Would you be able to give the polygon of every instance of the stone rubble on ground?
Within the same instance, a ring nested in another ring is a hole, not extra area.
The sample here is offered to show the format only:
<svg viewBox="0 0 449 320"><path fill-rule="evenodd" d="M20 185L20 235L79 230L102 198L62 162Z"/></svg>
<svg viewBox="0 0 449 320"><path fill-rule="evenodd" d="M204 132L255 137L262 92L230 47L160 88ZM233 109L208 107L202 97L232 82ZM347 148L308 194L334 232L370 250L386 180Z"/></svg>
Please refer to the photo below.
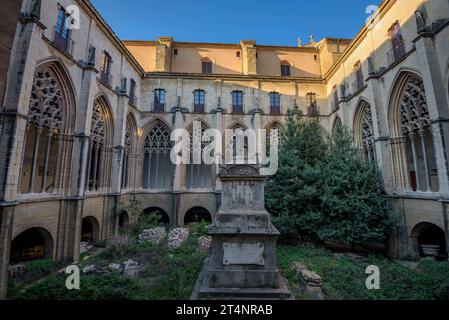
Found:
<svg viewBox="0 0 449 320"><path fill-rule="evenodd" d="M122 271L123 268L122 264L112 263L110 264L109 264L107 268L109 269L107 270L114 271Z"/></svg>
<svg viewBox="0 0 449 320"><path fill-rule="evenodd" d="M301 280L302 287L302 291L312 300L325 300L325 296L323 290L322 282L322 278L316 273L309 270L302 264L298 262L293 262L293 268L296 272L298 276Z"/></svg>
<svg viewBox="0 0 449 320"><path fill-rule="evenodd" d="M91 274L96 273L97 269L98 268L94 265L89 265L85 267L82 270L83 274Z"/></svg>
<svg viewBox="0 0 449 320"><path fill-rule="evenodd" d="M212 242L212 237L208 236L200 236L198 240L198 245L197 250L199 253L203 253L208 251L210 249Z"/></svg>
<svg viewBox="0 0 449 320"><path fill-rule="evenodd" d="M170 232L168 236L168 242L167 244L169 249L176 249L181 247L186 241L189 235L189 229L185 228L176 228L171 231Z"/></svg>
<svg viewBox="0 0 449 320"><path fill-rule="evenodd" d="M81 242L80 245L80 254L82 254L91 250L92 248L92 246L90 242Z"/></svg>
<svg viewBox="0 0 449 320"><path fill-rule="evenodd" d="M158 228L148 229L143 231L139 236L139 241L142 245L142 243L149 242L156 245L161 243L166 237L167 233L166 234L166 229L163 227L156 227Z"/></svg>
<svg viewBox="0 0 449 320"><path fill-rule="evenodd" d="M123 265L124 275L128 277L133 277L137 276L140 270L139 269L139 263L133 260L127 260L129 261L125 261Z"/></svg>
<svg viewBox="0 0 449 320"><path fill-rule="evenodd" d="M26 273L26 264L22 263L17 264L11 265L8 267L9 275L12 278L16 278Z"/></svg>

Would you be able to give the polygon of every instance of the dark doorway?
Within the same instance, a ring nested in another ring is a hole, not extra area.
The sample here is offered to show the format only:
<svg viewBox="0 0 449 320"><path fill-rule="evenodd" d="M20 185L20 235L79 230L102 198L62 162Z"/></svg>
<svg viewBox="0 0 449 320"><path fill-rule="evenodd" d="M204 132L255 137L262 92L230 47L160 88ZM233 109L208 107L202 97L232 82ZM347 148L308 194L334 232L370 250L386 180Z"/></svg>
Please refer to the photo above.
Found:
<svg viewBox="0 0 449 320"><path fill-rule="evenodd" d="M53 251L53 240L49 232L44 229L40 228L32 228L25 231L20 234L12 241L11 248L10 263L17 263L52 257L51 256Z"/></svg>
<svg viewBox="0 0 449 320"><path fill-rule="evenodd" d="M160 221L158 222L162 225L170 225L170 219L168 215L163 209L156 207L151 207L144 210L145 215L146 214L156 214L160 216Z"/></svg>
<svg viewBox="0 0 449 320"><path fill-rule="evenodd" d="M205 209L201 207L197 207L190 209L186 214L184 220L185 225L193 223L202 222L207 222L211 223L212 221L210 213Z"/></svg>
<svg viewBox="0 0 449 320"><path fill-rule="evenodd" d="M95 244L99 239L98 240L99 230L99 225L97 220L93 217L85 217L82 221L82 223L81 242L87 242L91 244Z"/></svg>
<svg viewBox="0 0 449 320"><path fill-rule="evenodd" d="M119 216L119 228L123 229L127 229L129 226L129 217L127 212L126 211L122 211Z"/></svg>

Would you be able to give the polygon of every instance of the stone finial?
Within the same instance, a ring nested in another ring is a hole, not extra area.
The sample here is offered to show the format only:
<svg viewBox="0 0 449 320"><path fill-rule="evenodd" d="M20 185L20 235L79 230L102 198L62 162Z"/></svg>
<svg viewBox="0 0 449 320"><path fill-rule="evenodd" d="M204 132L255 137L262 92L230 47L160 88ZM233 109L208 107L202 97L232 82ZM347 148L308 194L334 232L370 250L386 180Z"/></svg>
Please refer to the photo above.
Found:
<svg viewBox="0 0 449 320"><path fill-rule="evenodd" d="M315 40L313 35L310 35L310 44L315 44Z"/></svg>
<svg viewBox="0 0 449 320"><path fill-rule="evenodd" d="M302 41L301 37L298 37L297 42L298 40L298 47L302 47Z"/></svg>
<svg viewBox="0 0 449 320"><path fill-rule="evenodd" d="M427 28L426 20L424 14L421 10L416 10L415 12L415 16L417 28L417 33L420 34L428 31L428 26Z"/></svg>
<svg viewBox="0 0 449 320"><path fill-rule="evenodd" d="M88 63L86 63L90 66L95 66L96 54L96 47L95 47L91 45L89 48L88 57Z"/></svg>

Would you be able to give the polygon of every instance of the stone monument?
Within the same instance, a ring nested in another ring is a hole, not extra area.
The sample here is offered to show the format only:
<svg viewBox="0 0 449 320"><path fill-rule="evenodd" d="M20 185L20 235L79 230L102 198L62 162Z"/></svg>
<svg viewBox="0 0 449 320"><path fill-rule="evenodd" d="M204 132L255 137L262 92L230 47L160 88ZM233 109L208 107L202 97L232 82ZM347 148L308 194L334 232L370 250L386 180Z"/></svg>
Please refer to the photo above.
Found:
<svg viewBox="0 0 449 320"><path fill-rule="evenodd" d="M203 270L199 278L192 298L242 297L253 298L288 298L290 294L277 268L276 249L276 243L279 233L270 220L270 214L265 210L264 199L264 187L265 177L259 175L259 167L248 165L223 166L219 177L222 183L221 206L214 221L209 230L212 237L211 257L206 261Z"/></svg>

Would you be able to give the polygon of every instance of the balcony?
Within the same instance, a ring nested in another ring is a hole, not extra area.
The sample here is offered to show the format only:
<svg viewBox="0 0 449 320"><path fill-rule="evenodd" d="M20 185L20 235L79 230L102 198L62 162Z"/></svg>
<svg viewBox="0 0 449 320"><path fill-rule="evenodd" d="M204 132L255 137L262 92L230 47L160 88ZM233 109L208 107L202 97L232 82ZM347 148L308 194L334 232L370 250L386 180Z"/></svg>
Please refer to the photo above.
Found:
<svg viewBox="0 0 449 320"><path fill-rule="evenodd" d="M270 115L274 115L276 116L281 115L281 111L280 108L281 110L280 106L270 106Z"/></svg>
<svg viewBox="0 0 449 320"><path fill-rule="evenodd" d="M232 108L232 113L235 115L242 115L243 113L243 105L233 105Z"/></svg>
<svg viewBox="0 0 449 320"><path fill-rule="evenodd" d="M194 104L194 113L204 113L205 111L205 105L203 104Z"/></svg>
<svg viewBox="0 0 449 320"><path fill-rule="evenodd" d="M113 77L110 73L106 73L102 71L100 73L100 81L106 85L110 87L112 87Z"/></svg>
<svg viewBox="0 0 449 320"><path fill-rule="evenodd" d="M362 90L365 86L365 84L363 80L361 79L356 79L352 84L352 94L355 94Z"/></svg>
<svg viewBox="0 0 449 320"><path fill-rule="evenodd" d="M405 45L403 41L400 41L396 46L395 44L391 50L387 52L387 56L388 66L389 66L402 59L406 54Z"/></svg>
<svg viewBox="0 0 449 320"><path fill-rule="evenodd" d="M164 113L165 111L165 103L154 103L153 106L153 112L158 113Z"/></svg>
<svg viewBox="0 0 449 320"><path fill-rule="evenodd" d="M60 26L55 26L53 30L53 43L57 48L66 53L70 55L74 54L73 53L74 42L70 37L70 31Z"/></svg>

